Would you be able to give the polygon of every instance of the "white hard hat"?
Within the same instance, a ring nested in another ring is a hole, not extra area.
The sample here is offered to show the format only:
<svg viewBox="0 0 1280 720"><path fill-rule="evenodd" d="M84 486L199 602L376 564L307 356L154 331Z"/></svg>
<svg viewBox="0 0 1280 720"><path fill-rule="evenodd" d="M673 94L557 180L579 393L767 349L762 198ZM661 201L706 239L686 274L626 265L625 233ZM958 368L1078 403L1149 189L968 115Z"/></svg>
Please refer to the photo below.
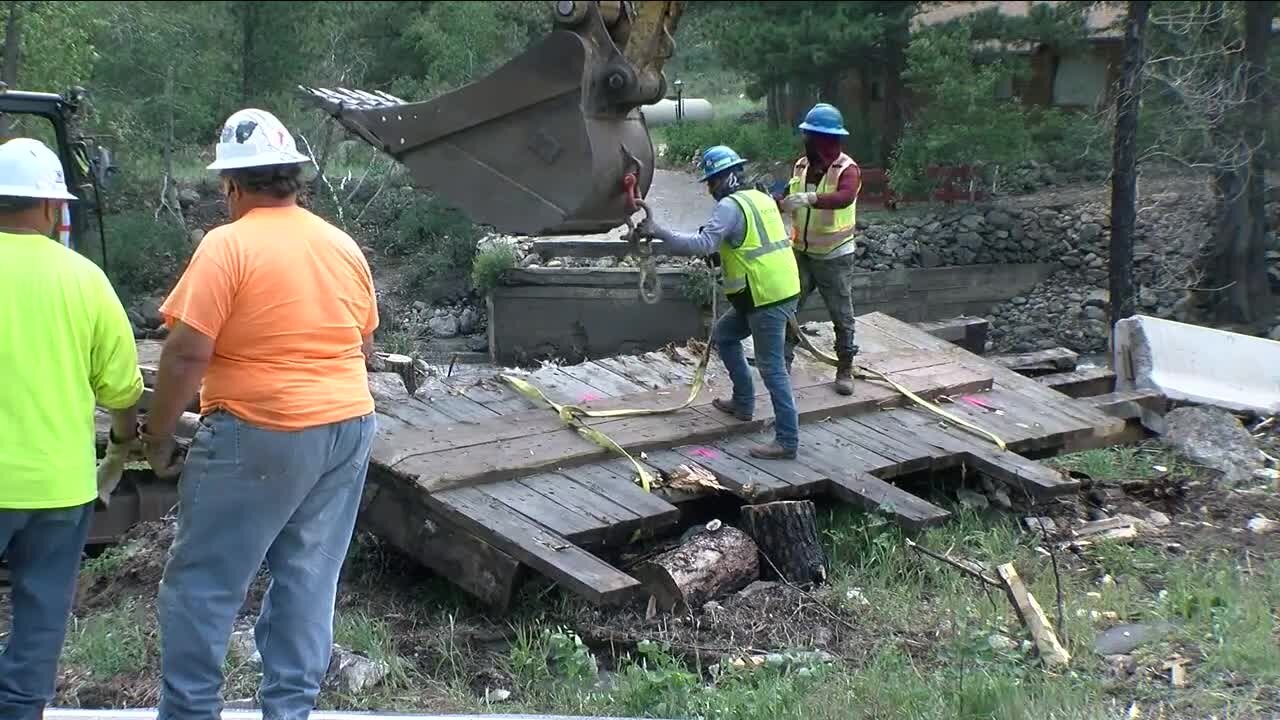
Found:
<svg viewBox="0 0 1280 720"><path fill-rule="evenodd" d="M298 151L294 139L282 123L272 114L263 110L250 108L236 112L225 122L215 149L215 161L208 166L208 170L220 170L306 163L312 159Z"/></svg>
<svg viewBox="0 0 1280 720"><path fill-rule="evenodd" d="M58 156L41 141L28 138L16 138L0 146L0 196L49 199L76 200L76 196L68 192L62 164Z"/></svg>

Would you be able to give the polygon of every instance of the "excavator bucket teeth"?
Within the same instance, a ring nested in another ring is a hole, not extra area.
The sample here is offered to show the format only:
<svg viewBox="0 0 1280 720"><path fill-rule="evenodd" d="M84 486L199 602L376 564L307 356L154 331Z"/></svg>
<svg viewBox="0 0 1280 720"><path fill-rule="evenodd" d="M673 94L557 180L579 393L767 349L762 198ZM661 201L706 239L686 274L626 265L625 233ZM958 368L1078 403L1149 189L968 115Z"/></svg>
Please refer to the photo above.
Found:
<svg viewBox="0 0 1280 720"><path fill-rule="evenodd" d="M348 130L407 165L417 185L431 191L478 222L512 234L545 235L605 232L626 223L631 211L623 179L638 166L636 190L645 195L652 180L654 151L639 108L613 108L594 97L595 75L601 71L600 50L576 33L558 30L486 78L429 101L407 103L389 94L345 89L300 88Z"/></svg>

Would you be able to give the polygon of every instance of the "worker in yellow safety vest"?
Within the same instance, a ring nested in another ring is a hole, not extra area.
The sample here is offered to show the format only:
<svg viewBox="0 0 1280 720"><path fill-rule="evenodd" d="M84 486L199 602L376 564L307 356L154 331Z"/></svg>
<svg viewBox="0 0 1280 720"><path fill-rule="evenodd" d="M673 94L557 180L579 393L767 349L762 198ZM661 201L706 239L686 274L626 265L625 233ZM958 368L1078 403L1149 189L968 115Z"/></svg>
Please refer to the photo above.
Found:
<svg viewBox="0 0 1280 720"><path fill-rule="evenodd" d="M733 382L732 399L714 399L713 407L740 420L751 421L755 405L755 389L741 342L748 336L753 338L756 365L771 397L775 423L775 442L750 448L751 456L764 459L790 459L796 457L798 442L798 416L785 361L785 332L795 313L801 286L794 256L778 206L768 194L748 187L743 175L744 159L727 146L715 146L702 153L703 181L717 202L712 218L695 233L678 233L662 227L649 218L640 224L639 233L664 241L663 254L719 257L724 290L732 307L716 322L711 339Z"/></svg>
<svg viewBox="0 0 1280 720"><path fill-rule="evenodd" d="M857 163L842 150L842 139L847 135L839 109L821 102L812 108L801 125L805 141L805 155L796 162L785 194L780 201L781 208L791 216L793 242L802 289L799 302L801 307L815 288L821 295L834 325L837 365L835 390L844 396L853 394L852 364L856 353L852 284L856 255L855 229L857 196L861 185L861 173ZM798 340L793 331L788 331L786 357L789 368Z"/></svg>

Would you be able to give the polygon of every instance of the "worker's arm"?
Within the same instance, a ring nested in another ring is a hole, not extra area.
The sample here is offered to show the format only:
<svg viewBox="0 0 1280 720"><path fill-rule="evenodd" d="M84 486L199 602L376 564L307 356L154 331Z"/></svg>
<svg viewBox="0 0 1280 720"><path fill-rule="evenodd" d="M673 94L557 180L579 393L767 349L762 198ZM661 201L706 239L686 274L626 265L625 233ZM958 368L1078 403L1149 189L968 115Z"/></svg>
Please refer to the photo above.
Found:
<svg viewBox="0 0 1280 720"><path fill-rule="evenodd" d="M185 409L198 393L205 372L213 355L214 340L181 321L177 321L172 326L161 355L157 376L155 392L147 416L146 428L148 435L160 438L170 438L176 432L178 421Z"/></svg>
<svg viewBox="0 0 1280 720"><path fill-rule="evenodd" d="M816 193L812 208L828 210L844 208L853 204L857 198L861 183L861 175L860 168L855 165L850 165L841 174L834 192L828 193Z"/></svg>
<svg viewBox="0 0 1280 720"><path fill-rule="evenodd" d="M727 197L718 202L708 223L694 233L682 233L665 228L655 223L651 223L651 231L654 237L663 240L665 253L671 255L696 256L708 256L718 252L722 241L733 247L740 246L745 238L746 225L743 212L735 201Z"/></svg>
<svg viewBox="0 0 1280 720"><path fill-rule="evenodd" d="M105 275L99 281L98 316L95 321L90 366L90 379L96 403L110 411L112 418L112 439L122 443L136 437L137 404L143 393L143 382L137 362L137 347L127 314Z"/></svg>

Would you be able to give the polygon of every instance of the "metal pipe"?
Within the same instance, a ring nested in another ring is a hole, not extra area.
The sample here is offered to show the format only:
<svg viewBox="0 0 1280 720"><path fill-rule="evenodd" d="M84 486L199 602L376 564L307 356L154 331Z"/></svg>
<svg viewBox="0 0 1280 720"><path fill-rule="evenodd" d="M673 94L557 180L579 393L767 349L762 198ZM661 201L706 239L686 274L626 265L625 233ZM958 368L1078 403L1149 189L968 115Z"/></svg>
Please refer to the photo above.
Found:
<svg viewBox="0 0 1280 720"><path fill-rule="evenodd" d="M642 106L641 110L647 124L652 127L688 121L693 122L707 122L713 120L715 115L712 105L708 100L700 98L681 98L679 102L671 99L664 99L654 104Z"/></svg>

